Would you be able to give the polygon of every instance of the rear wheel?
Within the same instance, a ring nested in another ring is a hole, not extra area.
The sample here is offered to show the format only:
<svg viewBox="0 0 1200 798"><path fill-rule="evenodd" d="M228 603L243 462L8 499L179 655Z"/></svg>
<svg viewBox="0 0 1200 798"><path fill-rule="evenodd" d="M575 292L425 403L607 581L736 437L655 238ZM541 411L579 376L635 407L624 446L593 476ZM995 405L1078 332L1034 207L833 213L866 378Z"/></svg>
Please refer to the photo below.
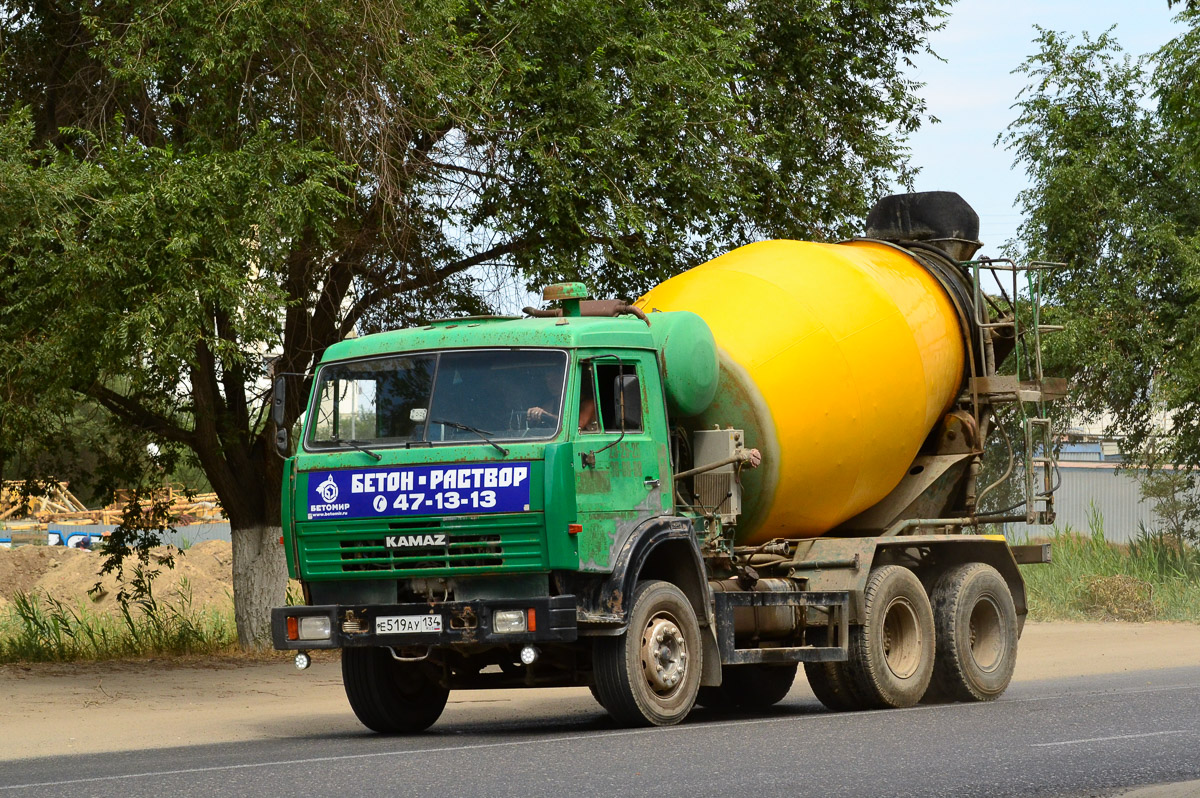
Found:
<svg viewBox="0 0 1200 798"><path fill-rule="evenodd" d="M901 566L887 565L872 571L865 590L866 616L862 625L851 630L848 670L854 693L862 699L864 708L906 707L915 705L926 692L933 672L935 648L934 619L928 596L913 572Z"/></svg>
<svg viewBox="0 0 1200 798"><path fill-rule="evenodd" d="M937 640L937 652L932 682L925 700L989 701L1005 692L1014 671L1017 651L1017 617L1011 593L1005 580L995 568L983 563L971 563L952 568L939 578L931 593Z"/></svg>
<svg viewBox="0 0 1200 798"><path fill-rule="evenodd" d="M682 720L693 707L698 693L702 666L702 655L699 626L691 604L683 593L672 584L657 580L641 582L635 589L628 628L622 636L597 639L593 651L595 694L600 702L617 721L625 725L672 725Z"/></svg>
<svg viewBox="0 0 1200 798"><path fill-rule="evenodd" d="M342 672L345 691L354 713L365 726L379 733L413 733L425 730L437 720L446 705L449 690L438 684L430 667L422 663L396 661L387 649L350 647L342 650Z"/></svg>

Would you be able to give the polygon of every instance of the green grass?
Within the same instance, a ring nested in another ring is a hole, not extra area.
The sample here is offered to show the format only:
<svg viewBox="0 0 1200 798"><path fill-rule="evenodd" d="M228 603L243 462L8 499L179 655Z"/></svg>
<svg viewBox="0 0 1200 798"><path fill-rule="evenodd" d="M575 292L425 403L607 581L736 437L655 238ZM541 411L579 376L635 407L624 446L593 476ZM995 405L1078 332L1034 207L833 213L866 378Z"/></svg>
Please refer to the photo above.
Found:
<svg viewBox="0 0 1200 798"><path fill-rule="evenodd" d="M1094 513L1089 521L1089 532L1084 535L1056 528L1051 538L1053 563L1046 565L1021 566L1027 587L1030 621L1070 620L1182 621L1200 623L1200 550L1171 536L1143 531L1135 541L1126 545L1110 543L1105 539L1102 519Z"/></svg>
<svg viewBox="0 0 1200 798"><path fill-rule="evenodd" d="M1051 538L1053 563L1023 566L1031 621L1076 620L1179 621L1200 623L1200 550L1169 536L1143 532L1135 542L1124 546L1106 541L1101 517L1092 515L1087 535L1056 528ZM236 632L232 609L193 608L186 580L175 595L165 601L157 600L150 591L140 600L128 602L119 616L92 614L85 606L73 607L45 595L19 594L0 615L0 663L115 659L162 655L237 653ZM297 585L289 583L288 604L303 603Z"/></svg>
<svg viewBox="0 0 1200 798"><path fill-rule="evenodd" d="M93 660L142 657L152 655L213 654L232 652L236 647L236 633L232 610L197 609L192 606L190 590L185 581L171 600L159 601L150 592L139 600L126 603L118 617L89 613L85 607L72 607L47 595L19 594L0 616L0 663Z"/></svg>

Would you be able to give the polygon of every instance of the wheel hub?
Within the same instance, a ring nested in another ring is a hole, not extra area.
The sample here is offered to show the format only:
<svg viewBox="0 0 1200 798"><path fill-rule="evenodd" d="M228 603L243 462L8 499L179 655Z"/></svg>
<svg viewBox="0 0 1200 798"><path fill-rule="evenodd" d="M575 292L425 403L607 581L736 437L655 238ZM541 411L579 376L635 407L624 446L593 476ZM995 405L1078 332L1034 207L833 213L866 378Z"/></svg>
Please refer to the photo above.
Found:
<svg viewBox="0 0 1200 798"><path fill-rule="evenodd" d="M995 669L1003 658L1005 646L1000 611L992 601L986 598L979 601L973 609L969 621L969 649L976 664L982 671L989 672Z"/></svg>
<svg viewBox="0 0 1200 798"><path fill-rule="evenodd" d="M907 600L897 598L892 601L886 609L882 626L882 646L884 658L887 665L897 677L903 679L911 677L919 668L921 660L921 633L915 610Z"/></svg>
<svg viewBox="0 0 1200 798"><path fill-rule="evenodd" d="M686 674L688 653L686 643L679 627L667 617L655 617L647 626L642 636L641 645L641 661L645 675L650 686L657 693L662 694L671 692L683 682Z"/></svg>

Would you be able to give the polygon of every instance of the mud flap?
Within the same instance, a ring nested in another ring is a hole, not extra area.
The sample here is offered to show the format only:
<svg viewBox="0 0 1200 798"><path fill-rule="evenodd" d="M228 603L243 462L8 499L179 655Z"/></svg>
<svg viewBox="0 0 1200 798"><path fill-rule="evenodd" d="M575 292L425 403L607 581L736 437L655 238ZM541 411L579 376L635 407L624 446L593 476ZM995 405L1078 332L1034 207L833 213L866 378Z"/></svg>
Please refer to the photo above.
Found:
<svg viewBox="0 0 1200 798"><path fill-rule="evenodd" d="M714 626L710 624L701 629L701 634L703 649L703 654L701 680L701 687L718 687L722 682L723 670L721 666L721 657Z"/></svg>

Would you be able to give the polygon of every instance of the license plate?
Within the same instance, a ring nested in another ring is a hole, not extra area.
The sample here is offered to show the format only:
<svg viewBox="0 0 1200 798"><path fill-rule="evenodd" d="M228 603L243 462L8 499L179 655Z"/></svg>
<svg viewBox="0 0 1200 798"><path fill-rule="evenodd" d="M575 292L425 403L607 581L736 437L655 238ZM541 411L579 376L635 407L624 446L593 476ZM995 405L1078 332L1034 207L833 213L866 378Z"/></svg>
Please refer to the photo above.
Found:
<svg viewBox="0 0 1200 798"><path fill-rule="evenodd" d="M441 615L434 615L391 616L383 616L375 618L375 634L406 634L440 632L443 628Z"/></svg>

